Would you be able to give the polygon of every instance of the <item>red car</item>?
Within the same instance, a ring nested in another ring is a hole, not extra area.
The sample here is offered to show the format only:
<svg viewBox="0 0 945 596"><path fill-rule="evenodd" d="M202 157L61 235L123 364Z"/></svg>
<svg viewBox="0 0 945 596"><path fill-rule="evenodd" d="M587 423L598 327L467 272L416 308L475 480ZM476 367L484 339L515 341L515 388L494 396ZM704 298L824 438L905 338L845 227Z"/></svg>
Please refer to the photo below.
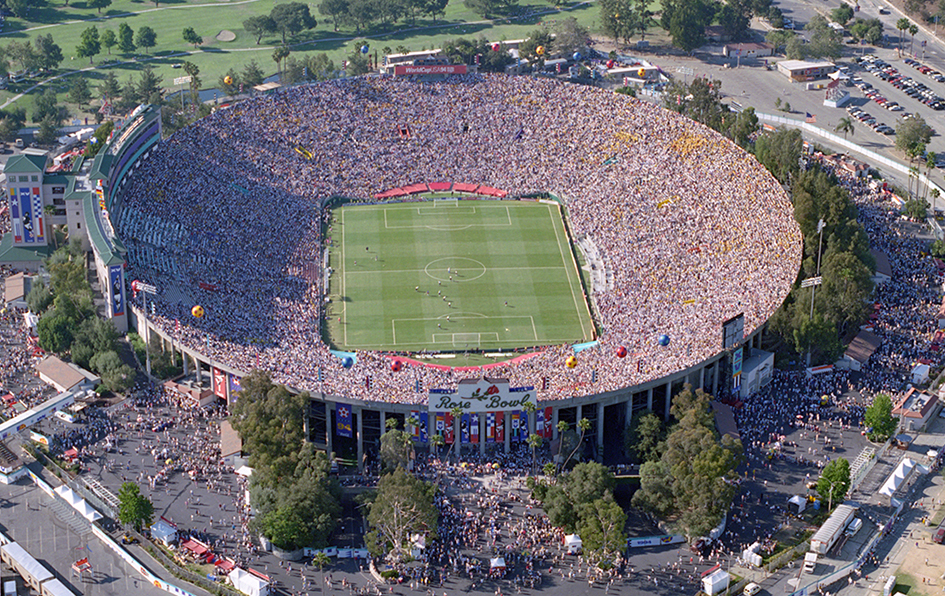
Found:
<svg viewBox="0 0 945 596"><path fill-rule="evenodd" d="M945 543L945 527L941 527L936 530L933 536L933 542L940 544Z"/></svg>

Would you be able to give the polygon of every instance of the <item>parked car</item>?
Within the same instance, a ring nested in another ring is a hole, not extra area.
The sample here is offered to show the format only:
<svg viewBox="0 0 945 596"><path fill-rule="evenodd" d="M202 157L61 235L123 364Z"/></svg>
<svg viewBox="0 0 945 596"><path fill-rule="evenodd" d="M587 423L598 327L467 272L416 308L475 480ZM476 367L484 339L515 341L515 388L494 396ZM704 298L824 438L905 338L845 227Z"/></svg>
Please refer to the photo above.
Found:
<svg viewBox="0 0 945 596"><path fill-rule="evenodd" d="M939 544L945 544L945 527L939 527L933 535L932 541Z"/></svg>

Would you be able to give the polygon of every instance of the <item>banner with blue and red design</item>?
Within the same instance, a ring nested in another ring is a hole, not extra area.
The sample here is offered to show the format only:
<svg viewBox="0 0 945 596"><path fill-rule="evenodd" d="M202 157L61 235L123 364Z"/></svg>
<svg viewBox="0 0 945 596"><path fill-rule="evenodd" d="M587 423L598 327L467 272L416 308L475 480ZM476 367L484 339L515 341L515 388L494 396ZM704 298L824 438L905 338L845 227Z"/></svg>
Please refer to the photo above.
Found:
<svg viewBox="0 0 945 596"><path fill-rule="evenodd" d="M504 442L505 436L505 428L504 411L499 411L495 413L495 438L496 442Z"/></svg>
<svg viewBox="0 0 945 596"><path fill-rule="evenodd" d="M465 413L461 415L460 428L460 439L462 444L466 444L470 443L470 414Z"/></svg>
<svg viewBox="0 0 945 596"><path fill-rule="evenodd" d="M352 414L350 406L342 404L339 404L336 409L336 434L342 437L349 438L353 438L352 418Z"/></svg>
<svg viewBox="0 0 945 596"><path fill-rule="evenodd" d="M473 444L478 444L480 440L480 417L478 413L470 413L470 442Z"/></svg>

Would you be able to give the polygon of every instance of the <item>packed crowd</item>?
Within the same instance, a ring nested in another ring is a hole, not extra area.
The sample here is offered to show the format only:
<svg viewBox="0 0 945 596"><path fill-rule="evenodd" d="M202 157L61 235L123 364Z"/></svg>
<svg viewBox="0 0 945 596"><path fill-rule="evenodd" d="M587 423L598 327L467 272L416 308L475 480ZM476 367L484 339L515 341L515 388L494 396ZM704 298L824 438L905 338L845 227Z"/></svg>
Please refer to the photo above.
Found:
<svg viewBox="0 0 945 596"><path fill-rule="evenodd" d="M327 295L321 275L310 275L312 265L323 268L325 199L341 195L369 200L373 193L419 181L468 181L508 190L511 196L548 191L565 198L573 236L594 241L615 281L591 292L604 327L599 348L583 352L575 369L563 366L571 346L536 347L539 356L491 371L519 385L539 387L542 400L609 391L666 375L719 352L722 321L745 312L745 330L754 330L778 308L794 279L800 260L800 235L786 195L772 176L745 152L707 128L649 104L597 89L538 79L497 76L467 76L434 83L388 78L347 79L287 90L236 104L176 133L156 149L124 186L121 210L135 210L147 220L166 220L190 233L190 243L158 247L184 268L179 278L150 263L131 262L130 277L185 291L157 297L157 322L169 335L239 370L268 369L279 383L357 398L403 402L420 402L430 387L453 387L461 374L418 367L395 373L384 354L359 353L355 366L347 370L322 341L321 308ZM194 249L206 229L216 237L212 253ZM198 321L189 315L195 302L208 314ZM146 241L129 234L122 239L132 248ZM613 353L624 345L632 356L620 360ZM656 343L662 333L672 338L668 347ZM310 160L294 150L302 146L314 156ZM406 139L398 131L406 124L411 132Z"/></svg>

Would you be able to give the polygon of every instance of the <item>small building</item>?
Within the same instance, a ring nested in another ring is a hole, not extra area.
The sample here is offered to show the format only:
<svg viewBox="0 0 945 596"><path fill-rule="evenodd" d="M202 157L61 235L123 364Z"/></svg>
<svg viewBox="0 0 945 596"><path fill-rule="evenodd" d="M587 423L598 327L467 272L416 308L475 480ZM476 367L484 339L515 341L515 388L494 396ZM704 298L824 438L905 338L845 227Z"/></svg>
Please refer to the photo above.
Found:
<svg viewBox="0 0 945 596"><path fill-rule="evenodd" d="M174 525L170 523L163 518L161 518L149 528L153 539L158 540L168 546L176 543L178 538L177 529Z"/></svg>
<svg viewBox="0 0 945 596"><path fill-rule="evenodd" d="M908 390L895 404L891 414L902 419L903 431L919 431L926 427L937 409L939 399L936 395L920 391L913 387ZM929 378L926 370L926 380Z"/></svg>
<svg viewBox="0 0 945 596"><path fill-rule="evenodd" d="M220 424L220 433L221 459L228 465L235 467L239 467L245 463L242 457L242 442L240 436L232 427L229 421L223 420Z"/></svg>
<svg viewBox="0 0 945 596"><path fill-rule="evenodd" d="M858 178L864 178L868 176L870 166L866 163L856 159L849 155L840 153L822 157L824 161L833 165L836 169L841 170L849 174Z"/></svg>
<svg viewBox="0 0 945 596"><path fill-rule="evenodd" d="M739 389L739 395L744 398L748 397L751 394L757 392L771 381L774 367L774 353L756 349L751 349L750 354L744 361L742 367L742 377Z"/></svg>
<svg viewBox="0 0 945 596"><path fill-rule="evenodd" d="M782 60L777 63L778 71L785 75L793 82L803 82L816 80L824 78L830 73L837 69L833 62L816 62L800 60Z"/></svg>
<svg viewBox="0 0 945 596"><path fill-rule="evenodd" d="M871 249L870 252L874 259L876 264L876 270L871 280L876 284L883 284L889 282L892 277L892 271L890 262L888 256L883 252L875 249Z"/></svg>
<svg viewBox="0 0 945 596"><path fill-rule="evenodd" d="M31 287L32 277L22 273L17 273L6 278L4 286L4 304L5 308L27 309L26 296L30 293Z"/></svg>
<svg viewBox="0 0 945 596"><path fill-rule="evenodd" d="M840 108L847 104L851 100L851 96L849 92L836 86L828 86L825 93L825 97L823 103L824 107Z"/></svg>
<svg viewBox="0 0 945 596"><path fill-rule="evenodd" d="M28 553L22 546L15 542L11 542L0 547L0 559L15 570L26 582L33 591L40 592L43 583L54 579L53 574Z"/></svg>
<svg viewBox="0 0 945 596"><path fill-rule="evenodd" d="M55 387L59 392L84 391L93 388L100 383L101 379L92 373L74 364L65 362L55 356L48 356L34 366L41 380Z"/></svg>
<svg viewBox="0 0 945 596"><path fill-rule="evenodd" d="M723 55L732 58L739 58L742 60L750 60L773 55L773 47L766 43L748 42L750 43L731 43L723 46Z"/></svg>
<svg viewBox="0 0 945 596"><path fill-rule="evenodd" d="M4 442L0 442L0 484L12 484L27 473L27 469L23 463L18 457Z"/></svg>
<svg viewBox="0 0 945 596"><path fill-rule="evenodd" d="M730 581L730 574L723 569L719 569L714 572L702 578L703 588L703 592L711 596L724 592L728 589Z"/></svg>
<svg viewBox="0 0 945 596"><path fill-rule="evenodd" d="M882 343L881 338L870 331L861 330L850 344L845 352L843 357L837 362L838 367L845 368L855 371L860 371L869 359Z"/></svg>
<svg viewBox="0 0 945 596"><path fill-rule="evenodd" d="M256 575L247 571L237 567L232 570L228 575L228 579L236 589L250 596L267 596L269 593L269 583Z"/></svg>

